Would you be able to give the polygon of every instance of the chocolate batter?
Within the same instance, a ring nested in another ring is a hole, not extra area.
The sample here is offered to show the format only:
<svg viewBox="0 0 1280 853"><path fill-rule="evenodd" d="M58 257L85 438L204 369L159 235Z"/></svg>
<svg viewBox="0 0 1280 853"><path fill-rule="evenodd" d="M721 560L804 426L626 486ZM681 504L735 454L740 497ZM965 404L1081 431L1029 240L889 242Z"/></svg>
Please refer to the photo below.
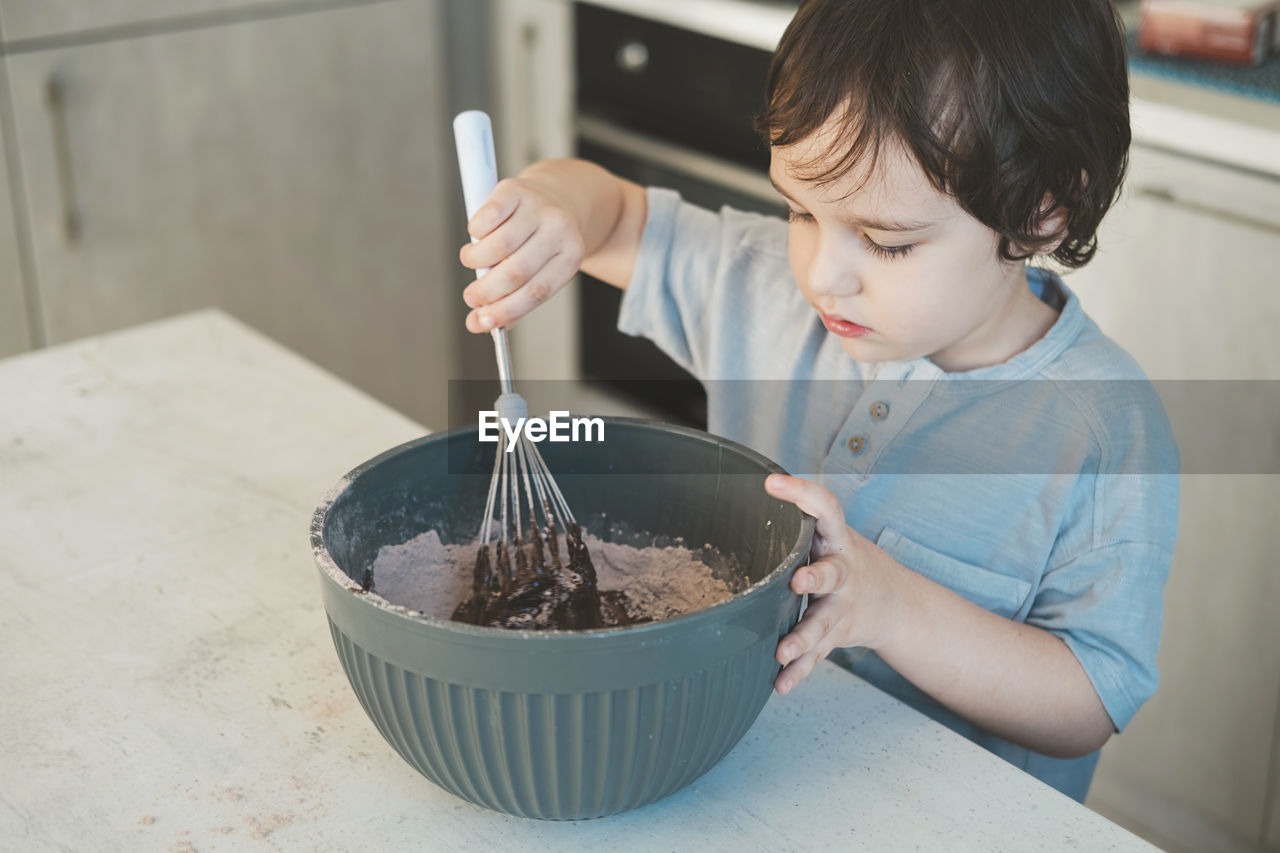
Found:
<svg viewBox="0 0 1280 853"><path fill-rule="evenodd" d="M474 569L472 593L453 611L452 620L470 624L528 630L577 630L627 625L650 620L636 615L625 594L619 591L600 593L597 576L578 524L572 523L565 537L568 558L566 566L561 560L557 535L553 524L542 530L530 524L529 533L516 550L513 570L511 556L503 543L480 547ZM546 564L549 551L551 564Z"/></svg>

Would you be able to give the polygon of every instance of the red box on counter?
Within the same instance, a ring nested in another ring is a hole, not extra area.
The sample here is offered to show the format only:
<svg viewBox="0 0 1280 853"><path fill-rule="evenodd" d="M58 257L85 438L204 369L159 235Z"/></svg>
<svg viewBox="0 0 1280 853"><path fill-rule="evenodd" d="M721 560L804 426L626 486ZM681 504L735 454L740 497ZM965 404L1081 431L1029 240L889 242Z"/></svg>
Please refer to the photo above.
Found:
<svg viewBox="0 0 1280 853"><path fill-rule="evenodd" d="M1138 45L1142 51L1249 66L1258 65L1280 52L1280 0L1141 0Z"/></svg>

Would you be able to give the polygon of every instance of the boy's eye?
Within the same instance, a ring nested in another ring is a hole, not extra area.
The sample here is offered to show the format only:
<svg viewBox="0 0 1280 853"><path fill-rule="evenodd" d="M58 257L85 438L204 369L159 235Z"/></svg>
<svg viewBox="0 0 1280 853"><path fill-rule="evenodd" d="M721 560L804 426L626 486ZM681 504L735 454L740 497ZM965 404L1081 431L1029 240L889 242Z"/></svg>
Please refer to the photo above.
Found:
<svg viewBox="0 0 1280 853"><path fill-rule="evenodd" d="M912 251L917 244L913 243L895 246L883 246L874 242L864 234L862 238L870 251L877 256L888 259L894 259L904 257ZM810 223L814 221L814 217L810 214L788 208L788 221L795 223Z"/></svg>
<svg viewBox="0 0 1280 853"><path fill-rule="evenodd" d="M882 246L864 236L864 240L868 248L874 254L880 257L888 259L894 259L903 257L910 253L916 244L907 244L896 246Z"/></svg>

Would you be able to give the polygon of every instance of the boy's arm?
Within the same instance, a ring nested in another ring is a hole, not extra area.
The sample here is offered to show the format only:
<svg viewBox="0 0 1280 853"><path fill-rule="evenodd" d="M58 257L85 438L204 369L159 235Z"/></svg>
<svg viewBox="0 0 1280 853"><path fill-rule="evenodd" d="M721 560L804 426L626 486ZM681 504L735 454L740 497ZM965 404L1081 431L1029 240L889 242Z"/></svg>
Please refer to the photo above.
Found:
<svg viewBox="0 0 1280 853"><path fill-rule="evenodd" d="M847 526L838 502L826 489L798 478L773 475L765 481L769 493L792 502L818 519L811 564L797 570L791 582L794 592L815 596L799 625L778 644L777 659L784 667L775 684L785 694L835 647L854 645L870 648L905 678L953 712L988 731L1040 753L1059 758L1079 757L1102 747L1115 727L1079 661L1063 641L1044 629L1001 618L907 568Z"/></svg>
<svg viewBox="0 0 1280 853"><path fill-rule="evenodd" d="M1084 755L1101 748L1115 728L1077 657L1060 638L1046 630L999 617L941 585L906 568L884 555L881 567L899 605L892 612L892 625L876 648L877 654L901 675L955 713L987 731L1051 757L1068 758Z"/></svg>
<svg viewBox="0 0 1280 853"><path fill-rule="evenodd" d="M489 200L477 210L467 227L475 241L463 247L459 255L465 267L492 269L465 289L462 297L473 310L467 319L467 328L474 333L509 324L551 297L581 269L624 290L635 266L647 214L645 189L585 160L562 159L538 162L525 169L517 178L500 181Z"/></svg>

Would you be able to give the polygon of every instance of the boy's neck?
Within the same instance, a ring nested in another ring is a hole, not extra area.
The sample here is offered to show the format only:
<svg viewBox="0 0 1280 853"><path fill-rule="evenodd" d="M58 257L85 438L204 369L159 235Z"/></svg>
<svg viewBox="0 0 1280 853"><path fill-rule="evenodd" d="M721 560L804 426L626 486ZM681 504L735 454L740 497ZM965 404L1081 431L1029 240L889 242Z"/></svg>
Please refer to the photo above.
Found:
<svg viewBox="0 0 1280 853"><path fill-rule="evenodd" d="M947 373L958 373L1001 364L1022 353L1044 337L1057 320L1059 312L1036 296L1026 282L1025 264L1017 267L1017 280L1010 285L1008 298L984 322L962 341L929 357L931 361Z"/></svg>

